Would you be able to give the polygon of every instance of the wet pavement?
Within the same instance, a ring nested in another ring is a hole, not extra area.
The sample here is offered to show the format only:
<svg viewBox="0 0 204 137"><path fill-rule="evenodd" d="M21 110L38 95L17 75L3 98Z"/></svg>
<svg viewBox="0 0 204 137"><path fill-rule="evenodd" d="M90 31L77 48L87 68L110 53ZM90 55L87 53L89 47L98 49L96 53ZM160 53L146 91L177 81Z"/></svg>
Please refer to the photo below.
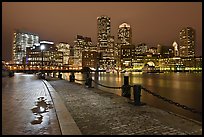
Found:
<svg viewBox="0 0 204 137"><path fill-rule="evenodd" d="M49 94L42 80L37 79L36 75L31 74L15 73L15 77L2 77L2 134L5 135L61 135L60 129L55 110L52 106L53 103ZM38 98L43 97L45 98Z"/></svg>
<svg viewBox="0 0 204 137"><path fill-rule="evenodd" d="M202 123L198 123L182 117L176 115L147 105L139 106L135 106L131 104L129 99L113 94L109 93L93 88L87 88L83 85L78 84L63 80L59 80L55 81L48 81L59 94L64 102L66 106L80 130L83 135L202 135Z"/></svg>

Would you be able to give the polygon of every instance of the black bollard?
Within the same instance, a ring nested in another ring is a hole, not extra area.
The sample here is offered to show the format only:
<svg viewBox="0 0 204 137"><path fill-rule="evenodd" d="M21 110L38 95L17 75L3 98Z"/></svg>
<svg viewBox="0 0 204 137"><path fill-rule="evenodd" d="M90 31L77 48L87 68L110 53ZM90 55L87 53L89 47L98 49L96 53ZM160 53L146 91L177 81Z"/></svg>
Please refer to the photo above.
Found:
<svg viewBox="0 0 204 137"><path fill-rule="evenodd" d="M85 85L89 85L89 79L90 75L89 72L86 72L86 78Z"/></svg>
<svg viewBox="0 0 204 137"><path fill-rule="evenodd" d="M74 72L73 71L69 77L70 78L70 82L74 82L75 80Z"/></svg>
<svg viewBox="0 0 204 137"><path fill-rule="evenodd" d="M124 85L129 85L129 76L124 76Z"/></svg>
<svg viewBox="0 0 204 137"><path fill-rule="evenodd" d="M137 105L141 105L140 99L141 95L141 85L137 85L139 84L133 86L133 90L134 94L133 92L134 96L134 104Z"/></svg>
<svg viewBox="0 0 204 137"><path fill-rule="evenodd" d="M9 77L13 77L14 76L14 72L13 71L9 71Z"/></svg>
<svg viewBox="0 0 204 137"><path fill-rule="evenodd" d="M58 78L61 79L62 79L62 75L63 74L59 73Z"/></svg>
<svg viewBox="0 0 204 137"><path fill-rule="evenodd" d="M88 88L91 88L92 86L92 78L88 78L87 81Z"/></svg>
<svg viewBox="0 0 204 137"><path fill-rule="evenodd" d="M131 93L130 90L131 86L129 84L129 76L124 76L124 85L122 87L122 95L123 97L127 97L130 98L131 97Z"/></svg>

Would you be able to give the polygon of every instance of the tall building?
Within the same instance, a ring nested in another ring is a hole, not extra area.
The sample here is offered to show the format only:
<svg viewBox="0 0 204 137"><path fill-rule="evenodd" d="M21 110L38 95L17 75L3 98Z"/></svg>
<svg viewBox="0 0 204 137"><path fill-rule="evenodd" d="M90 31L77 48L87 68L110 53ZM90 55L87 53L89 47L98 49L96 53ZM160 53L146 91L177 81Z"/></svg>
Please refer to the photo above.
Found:
<svg viewBox="0 0 204 137"><path fill-rule="evenodd" d="M119 55L121 67L120 65L121 68L127 67L131 67L132 62L132 58L131 58L133 54L131 54L135 52L135 49L133 45L132 44L132 33L130 25L126 23L121 23L123 24L119 25L118 32L118 39L117 44Z"/></svg>
<svg viewBox="0 0 204 137"><path fill-rule="evenodd" d="M194 57L195 55L195 31L194 29L190 27L185 27L187 28L184 28L181 30L179 36L180 34L180 40L179 49L180 57Z"/></svg>
<svg viewBox="0 0 204 137"><path fill-rule="evenodd" d="M105 16L101 16L97 18L97 28L98 32L97 30L98 47L101 53L102 52L103 52L105 57L106 50L108 46L108 36L112 35L111 34L110 21L110 17Z"/></svg>
<svg viewBox="0 0 204 137"><path fill-rule="evenodd" d="M69 64L70 54L70 45L69 44L64 42L59 42L61 43L56 44L56 47L59 49L57 50L63 52L63 63L64 65L68 65Z"/></svg>
<svg viewBox="0 0 204 137"><path fill-rule="evenodd" d="M80 35L77 35L76 40L74 42L74 47L73 48L74 52L74 56L73 60L74 62L73 67L76 68L82 67L82 51L84 47L84 37Z"/></svg>
<svg viewBox="0 0 204 137"><path fill-rule="evenodd" d="M37 45L38 44L39 46L39 36L36 34L29 32L22 31L20 30L16 30L13 34L13 49L12 60L14 63L21 64L25 64L26 50L27 47L33 47L33 45Z"/></svg>
<svg viewBox="0 0 204 137"><path fill-rule="evenodd" d="M118 32L118 43L120 43L122 45L131 45L132 43L132 33L130 25L126 23L121 23L123 24L119 25Z"/></svg>
<svg viewBox="0 0 204 137"><path fill-rule="evenodd" d="M172 45L174 49L174 56L177 57L179 56L179 48L177 42L174 41Z"/></svg>
<svg viewBox="0 0 204 137"><path fill-rule="evenodd" d="M92 41L90 37L86 37L79 35L77 35L76 40L73 42L75 43L74 46L74 67L79 67L77 68L82 67L82 52L87 51L85 52L92 51L96 51L96 47L92 44Z"/></svg>
<svg viewBox="0 0 204 137"><path fill-rule="evenodd" d="M111 34L110 17L105 16L101 16L97 18L97 40L98 38L97 43L98 49L100 53L100 60L99 62L100 68L105 69L107 69L108 68L111 63L112 65L112 60L109 58L112 58L112 50L107 49L110 47L111 47L112 43L114 39L113 35L112 37Z"/></svg>

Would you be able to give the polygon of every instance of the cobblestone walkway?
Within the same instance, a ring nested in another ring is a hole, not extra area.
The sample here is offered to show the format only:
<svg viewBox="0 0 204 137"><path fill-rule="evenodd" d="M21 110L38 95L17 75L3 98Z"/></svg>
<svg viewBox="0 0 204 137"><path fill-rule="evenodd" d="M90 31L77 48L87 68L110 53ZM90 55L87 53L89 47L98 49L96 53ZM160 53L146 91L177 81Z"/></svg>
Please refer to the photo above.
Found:
<svg viewBox="0 0 204 137"><path fill-rule="evenodd" d="M81 85L63 80L56 81L49 81L49 82L57 92L58 92L65 103L73 118L77 124L83 135L139 135L202 135L202 125L193 122L174 115L170 113L151 107L147 105L141 106L135 106L128 102L130 101L126 98L109 93L98 90L94 88L89 89Z"/></svg>

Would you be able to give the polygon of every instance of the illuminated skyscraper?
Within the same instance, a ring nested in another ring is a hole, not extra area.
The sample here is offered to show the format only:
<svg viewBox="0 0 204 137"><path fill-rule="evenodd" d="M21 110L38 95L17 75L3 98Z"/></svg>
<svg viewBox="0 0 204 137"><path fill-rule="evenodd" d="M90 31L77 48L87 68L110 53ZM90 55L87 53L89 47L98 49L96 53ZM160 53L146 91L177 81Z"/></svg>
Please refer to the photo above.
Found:
<svg viewBox="0 0 204 137"><path fill-rule="evenodd" d="M122 45L131 45L132 43L132 33L130 25L126 23L123 23L119 26L118 31L118 43L120 43Z"/></svg>
<svg viewBox="0 0 204 137"><path fill-rule="evenodd" d="M181 57L194 57L195 55L195 33L194 29L190 27L185 27L187 28L183 28L180 32L180 39L179 52Z"/></svg>
<svg viewBox="0 0 204 137"><path fill-rule="evenodd" d="M96 49L95 45L92 44L92 41L90 37L86 37L79 35L77 35L77 37L75 41L73 42L75 43L74 46L73 51L74 49L74 65L77 69L78 66L78 68L82 67L82 52L96 51Z"/></svg>
<svg viewBox="0 0 204 137"><path fill-rule="evenodd" d="M117 43L119 56L121 62L118 64L121 64L121 68L127 67L131 67L132 57L133 53L135 52L135 48L133 47L136 47L132 45L132 33L130 25L126 23L121 23L123 24L119 25L118 32L118 45Z"/></svg>
<svg viewBox="0 0 204 137"><path fill-rule="evenodd" d="M178 47L179 49L177 42L174 41L172 45L174 48L174 56L179 56L179 52Z"/></svg>
<svg viewBox="0 0 204 137"><path fill-rule="evenodd" d="M26 60L26 48L29 47L33 47L35 45L39 45L39 36L36 34L28 32L17 30L13 33L13 52L12 59L14 63L23 64L25 64Z"/></svg>
<svg viewBox="0 0 204 137"><path fill-rule="evenodd" d="M110 17L105 16L101 16L97 18L97 28L98 32L97 34L98 42L97 42L99 53L100 51L100 60L99 62L100 68L105 69L114 68L114 66L113 66L115 63L113 57L114 59L114 51L113 53L114 47L114 38L115 37L111 36Z"/></svg>
<svg viewBox="0 0 204 137"><path fill-rule="evenodd" d="M63 52L63 64L66 65L64 64L69 64L70 52L70 45L69 44L64 42L59 42L61 43L56 44L56 47L59 49L57 50Z"/></svg>
<svg viewBox="0 0 204 137"><path fill-rule="evenodd" d="M102 51L105 57L106 55L106 50L108 46L108 36L110 36L111 35L110 30L110 18L106 16L101 16L97 18L97 27L98 31L97 35L98 41L98 47L101 53Z"/></svg>

